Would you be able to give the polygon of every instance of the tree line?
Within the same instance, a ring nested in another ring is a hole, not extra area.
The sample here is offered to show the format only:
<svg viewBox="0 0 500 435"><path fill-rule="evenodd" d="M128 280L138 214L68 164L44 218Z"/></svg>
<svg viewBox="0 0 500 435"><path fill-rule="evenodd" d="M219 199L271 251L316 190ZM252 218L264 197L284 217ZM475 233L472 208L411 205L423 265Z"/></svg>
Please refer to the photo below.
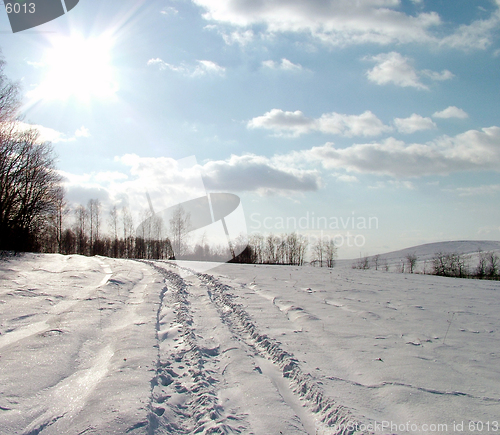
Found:
<svg viewBox="0 0 500 435"><path fill-rule="evenodd" d="M454 252L438 252L428 261L424 261L423 270L417 272L418 258L415 253L409 253L402 259L399 264L394 266L397 272L405 273L420 273L440 276L460 278L489 279L496 280L500 280L500 258L498 254L492 251L485 252L480 249L477 253L477 264L472 264L471 256ZM390 268L386 260L379 255L371 257L361 257L352 264L352 269L358 269L365 270L373 268L376 270L381 269L389 272Z"/></svg>
<svg viewBox="0 0 500 435"><path fill-rule="evenodd" d="M18 118L18 112L21 102L19 85L8 80L4 73L5 61L0 57L0 249L9 250L40 250L41 235L47 226L49 218L54 212L57 203L63 196L61 185L61 177L56 173L51 144L47 142L42 142L38 131L33 128L25 128Z"/></svg>

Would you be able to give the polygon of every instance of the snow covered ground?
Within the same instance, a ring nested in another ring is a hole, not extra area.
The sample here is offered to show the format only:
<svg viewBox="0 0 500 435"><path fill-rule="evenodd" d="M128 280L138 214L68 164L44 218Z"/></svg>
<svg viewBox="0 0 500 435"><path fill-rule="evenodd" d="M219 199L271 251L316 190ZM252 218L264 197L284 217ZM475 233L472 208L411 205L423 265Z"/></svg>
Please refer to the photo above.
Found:
<svg viewBox="0 0 500 435"><path fill-rule="evenodd" d="M458 279L351 269L349 264L332 270L309 267L264 266L225 264L207 272L190 274L169 262L144 262L93 257L28 254L0 261L0 434L133 434L250 433L259 434L414 433L481 433L500 433L500 282Z"/></svg>

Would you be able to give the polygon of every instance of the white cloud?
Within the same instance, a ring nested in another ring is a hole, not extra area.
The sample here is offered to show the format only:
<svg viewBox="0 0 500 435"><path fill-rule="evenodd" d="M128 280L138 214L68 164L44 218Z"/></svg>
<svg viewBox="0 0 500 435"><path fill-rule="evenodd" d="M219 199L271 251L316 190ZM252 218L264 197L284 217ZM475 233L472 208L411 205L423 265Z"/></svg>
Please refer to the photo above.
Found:
<svg viewBox="0 0 500 435"><path fill-rule="evenodd" d="M377 65L366 73L369 80L379 85L393 84L402 87L415 87L413 88L428 90L428 86L421 82L420 76L428 77L432 80L444 81L455 77L450 71L444 70L440 73L427 70L417 71L413 66L410 59L396 52L391 52L365 58L365 60L375 61Z"/></svg>
<svg viewBox="0 0 500 435"><path fill-rule="evenodd" d="M268 32L305 32L329 44L340 45L367 43L387 44L400 42L430 41L429 29L442 23L437 13L421 13L414 16L407 15L397 10L400 0L357 0L355 8L350 0L299 0L292 2L285 0L276 0L272 2L257 2L249 0L192 0L206 10L205 19L243 28L264 23Z"/></svg>
<svg viewBox="0 0 500 435"><path fill-rule="evenodd" d="M385 54L380 54L366 59L379 63L371 70L367 71L367 76L369 80L379 85L383 85L393 83L398 86L405 87L413 87L421 89L429 89L420 82L417 72L409 63L409 59L402 56L398 53L392 52Z"/></svg>
<svg viewBox="0 0 500 435"><path fill-rule="evenodd" d="M209 74L223 76L225 73L225 68L220 66L214 62L206 60L199 60L197 65L192 75L195 76L201 76Z"/></svg>
<svg viewBox="0 0 500 435"><path fill-rule="evenodd" d="M247 123L248 128L263 128L276 131L276 132L280 133L284 132L294 136L297 136L301 134L307 133L314 129L314 120L305 116L301 111L297 111L293 112L289 111L285 111L278 109L273 109L261 116L252 119Z"/></svg>
<svg viewBox="0 0 500 435"><path fill-rule="evenodd" d="M497 30L500 24L500 10L498 10L493 13L491 17L485 20L477 20L469 24L463 24L450 35L445 37L439 42L441 45L470 50L473 49L479 49L483 50L487 48L492 44L494 32Z"/></svg>
<svg viewBox="0 0 500 435"><path fill-rule="evenodd" d="M453 191L460 196L491 196L496 195L500 193L500 185L496 184L497 185L484 185L477 187L473 187L457 188Z"/></svg>
<svg viewBox="0 0 500 435"><path fill-rule="evenodd" d="M263 128L272 130L281 135L297 136L315 131L330 134L340 135L348 137L359 136L375 136L392 130L391 126L387 126L370 111L366 111L360 115L352 115L340 114L335 112L324 114L318 119L307 118L301 111L290 112L278 109L274 109L261 116L254 118L248 122L248 128Z"/></svg>
<svg viewBox="0 0 500 435"><path fill-rule="evenodd" d="M295 64L285 58L281 58L281 62L276 62L272 60L262 61L263 66L272 69L278 69L286 71L299 71L303 69L303 67L299 64Z"/></svg>
<svg viewBox="0 0 500 435"><path fill-rule="evenodd" d="M488 127L481 131L471 130L453 137L444 136L425 144L407 144L394 138L389 138L379 143L356 144L346 148L335 148L334 144L330 143L304 151L294 152L288 157L288 161L301 162L306 161L320 163L326 168L333 169L342 168L349 171L388 175L396 177L416 177L435 174L445 175L454 172L480 170L487 170L498 171L500 167L500 127Z"/></svg>
<svg viewBox="0 0 500 435"><path fill-rule="evenodd" d="M27 130L31 128L37 129L40 134L39 139L42 143L47 141L53 143L64 142L69 140L65 134L54 129L42 126L43 125L32 125L23 123L19 123L19 130Z"/></svg>
<svg viewBox="0 0 500 435"><path fill-rule="evenodd" d="M147 63L148 66L158 66L159 70L164 70L168 69L172 71L180 73L187 76L194 77L199 77L207 75L214 75L223 76L225 73L225 68L220 66L214 62L206 60L198 60L197 62L198 64L194 66L189 66L185 64L177 65L173 65L166 62L159 58L153 58L155 59L150 59Z"/></svg>
<svg viewBox="0 0 500 435"><path fill-rule="evenodd" d="M384 45L396 43L419 43L432 44L462 49L484 49L491 45L500 19L498 9L487 20L478 20L447 31L438 13L434 12L407 14L401 11L401 0L358 0L354 3L350 0L275 0L271 2L248 0L191 0L207 12L202 16L207 20L237 27L243 29L253 26L264 26L264 31L270 34L281 32L295 32L306 33L325 43L340 46L355 44L374 43ZM418 10L422 0L412 0Z"/></svg>
<svg viewBox="0 0 500 435"><path fill-rule="evenodd" d="M359 182L358 178L352 175L343 174L336 177L337 180L340 181L348 183L355 183Z"/></svg>
<svg viewBox="0 0 500 435"><path fill-rule="evenodd" d="M442 119L455 118L464 119L468 118L468 114L463 110L455 106L449 106L449 107L443 110L444 111L435 112L432 116L436 118L444 118Z"/></svg>
<svg viewBox="0 0 500 435"><path fill-rule="evenodd" d="M317 191L323 184L318 170L306 170L284 166L280 160L254 155L232 156L228 159L208 162L202 165L198 165L195 158L191 157L177 161L168 157L146 158L131 153L115 158L115 163L123 165L123 171L94 172L83 174L75 174L59 171L63 177L68 199L73 205L86 204L90 198L97 198L103 202L104 209L110 209L113 204L119 207L127 206L136 224L142 220L146 211L150 209L147 195L149 195L154 210L158 212L177 204L206 195L206 190L229 192L254 192L260 194L276 194L289 195L293 192Z"/></svg>
<svg viewBox="0 0 500 435"><path fill-rule="evenodd" d="M238 45L244 46L250 43L254 40L254 34L252 30L247 30L243 31L234 31L228 34L226 33L221 33L224 40L227 45L240 44Z"/></svg>
<svg viewBox="0 0 500 435"><path fill-rule="evenodd" d="M237 156L233 155L229 159L221 161L214 161L207 163L201 168L207 188L215 190L246 191L255 191L259 193L265 193L299 191L317 191L321 185L321 180L318 170L304 170L284 166L266 157L249 154L250 155Z"/></svg>
<svg viewBox="0 0 500 435"><path fill-rule="evenodd" d="M178 10L173 7L166 7L160 11L161 14L167 16L173 16L178 14Z"/></svg>
<svg viewBox="0 0 500 435"><path fill-rule="evenodd" d="M448 70L443 70L441 73L429 70L422 70L420 73L421 75L426 76L435 81L442 81L449 80L455 77L455 75Z"/></svg>
<svg viewBox="0 0 500 435"><path fill-rule="evenodd" d="M436 128L436 124L430 118L426 117L425 118L420 115L414 113L408 118L395 118L394 123L398 131L402 133L409 134L413 133L418 131L431 129Z"/></svg>
<svg viewBox="0 0 500 435"><path fill-rule="evenodd" d="M28 131L26 130L34 129L39 132L38 142L50 142L54 143L65 142L71 142L75 140L80 137L89 137L90 135L89 130L83 126L79 129L76 130L74 136L68 136L67 134L63 133L51 128L40 125L30 124L19 121L16 122L15 130L19 132Z"/></svg>
<svg viewBox="0 0 500 435"><path fill-rule="evenodd" d="M81 127L75 131L75 137L90 137L91 135L89 129L83 126Z"/></svg>
<svg viewBox="0 0 500 435"><path fill-rule="evenodd" d="M366 111L360 115L346 115L333 112L328 114L323 114L316 122L316 129L324 133L340 135L348 137L359 136L376 136L393 129L389 126L384 125L380 119L370 111Z"/></svg>
<svg viewBox="0 0 500 435"><path fill-rule="evenodd" d="M27 61L26 62L26 63L36 69L45 67L46 66L43 62Z"/></svg>

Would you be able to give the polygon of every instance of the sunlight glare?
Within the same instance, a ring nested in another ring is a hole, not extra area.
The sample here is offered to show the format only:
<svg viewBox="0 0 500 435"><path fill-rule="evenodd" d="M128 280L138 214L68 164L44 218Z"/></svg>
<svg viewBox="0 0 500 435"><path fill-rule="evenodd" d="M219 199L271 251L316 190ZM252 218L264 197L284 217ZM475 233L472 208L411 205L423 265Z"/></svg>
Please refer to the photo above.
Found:
<svg viewBox="0 0 500 435"><path fill-rule="evenodd" d="M43 63L48 67L47 75L34 93L39 99L56 99L65 100L73 96L81 100L88 100L92 97L109 98L118 90L118 86L114 78L113 69L111 65L111 56L112 42L110 38L102 36L101 37L85 39L81 37L59 38L53 41L52 46L48 51Z"/></svg>

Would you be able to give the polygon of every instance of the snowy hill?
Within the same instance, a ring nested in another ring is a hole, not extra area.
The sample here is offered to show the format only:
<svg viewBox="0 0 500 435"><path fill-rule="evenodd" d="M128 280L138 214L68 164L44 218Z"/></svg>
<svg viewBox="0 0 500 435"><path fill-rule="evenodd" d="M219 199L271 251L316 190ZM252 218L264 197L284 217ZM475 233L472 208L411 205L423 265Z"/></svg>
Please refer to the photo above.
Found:
<svg viewBox="0 0 500 435"><path fill-rule="evenodd" d="M423 272L424 267L429 266L434 256L438 253L457 253L462 255L472 267L477 263L478 256L478 252L495 252L500 253L500 241L448 241L446 242L439 242L420 245L377 255L368 256L369 263L373 268L375 258L378 257L379 267L383 269L387 265L392 271L404 262L405 262L408 255L415 255L417 258L417 271ZM350 260L338 260L337 265L350 267L360 259L352 259Z"/></svg>

